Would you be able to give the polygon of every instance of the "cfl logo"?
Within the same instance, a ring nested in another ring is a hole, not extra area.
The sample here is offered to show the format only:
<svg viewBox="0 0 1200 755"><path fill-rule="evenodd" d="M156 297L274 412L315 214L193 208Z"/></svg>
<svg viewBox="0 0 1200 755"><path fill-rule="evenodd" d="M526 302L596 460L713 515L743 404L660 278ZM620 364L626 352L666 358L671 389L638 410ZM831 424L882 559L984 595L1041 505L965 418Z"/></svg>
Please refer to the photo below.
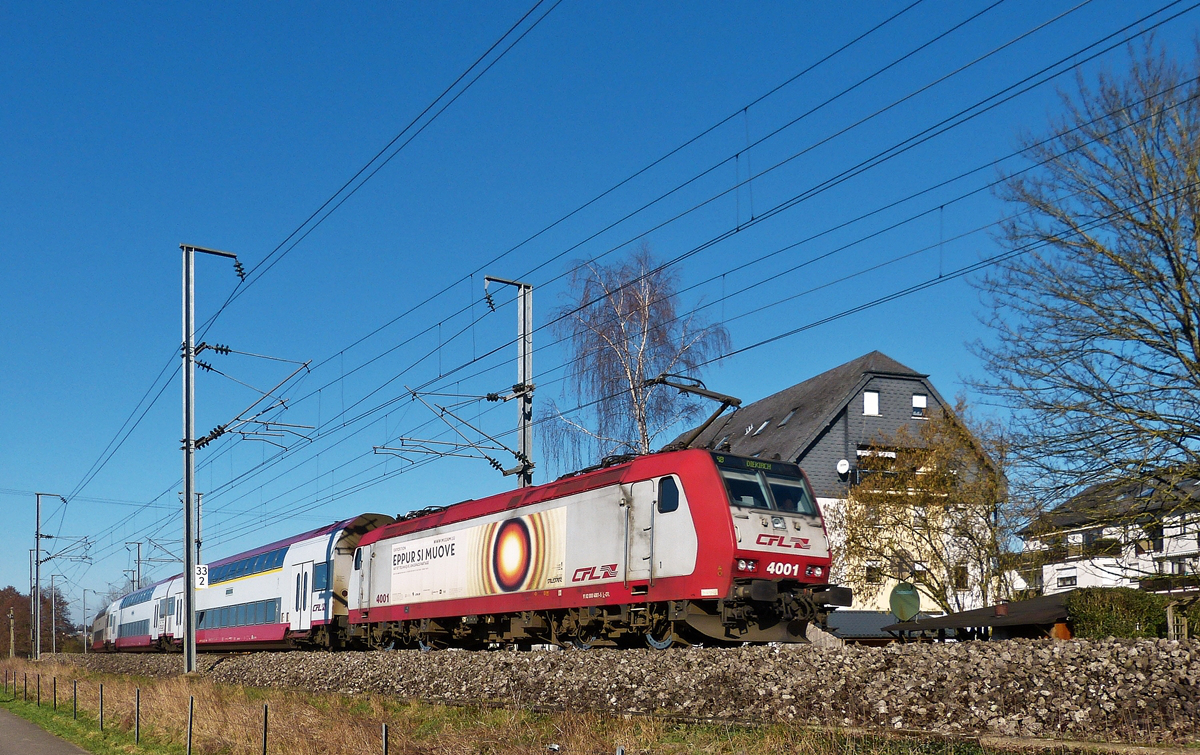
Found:
<svg viewBox="0 0 1200 755"><path fill-rule="evenodd" d="M760 534L757 538L756 543L763 546L802 549L810 549L810 540L807 538L794 537L790 539L782 535L776 535Z"/></svg>
<svg viewBox="0 0 1200 755"><path fill-rule="evenodd" d="M617 564L608 564L608 565L581 567L575 570L572 578L572 582L584 582L615 578L617 575Z"/></svg>

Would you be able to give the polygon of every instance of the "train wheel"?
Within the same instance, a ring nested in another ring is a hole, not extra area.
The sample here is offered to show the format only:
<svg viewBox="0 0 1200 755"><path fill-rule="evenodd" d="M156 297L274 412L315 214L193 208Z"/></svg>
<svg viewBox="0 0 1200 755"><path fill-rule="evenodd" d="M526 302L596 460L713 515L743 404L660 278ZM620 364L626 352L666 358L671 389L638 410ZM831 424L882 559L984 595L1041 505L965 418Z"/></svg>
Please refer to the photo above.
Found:
<svg viewBox="0 0 1200 755"><path fill-rule="evenodd" d="M664 650L672 646L676 640L672 624L667 623L656 632L653 628L647 630L644 635L646 643L649 647L658 650Z"/></svg>
<svg viewBox="0 0 1200 755"><path fill-rule="evenodd" d="M599 637L594 631L588 630L583 630L568 640L571 647L580 650L587 650L595 647Z"/></svg>

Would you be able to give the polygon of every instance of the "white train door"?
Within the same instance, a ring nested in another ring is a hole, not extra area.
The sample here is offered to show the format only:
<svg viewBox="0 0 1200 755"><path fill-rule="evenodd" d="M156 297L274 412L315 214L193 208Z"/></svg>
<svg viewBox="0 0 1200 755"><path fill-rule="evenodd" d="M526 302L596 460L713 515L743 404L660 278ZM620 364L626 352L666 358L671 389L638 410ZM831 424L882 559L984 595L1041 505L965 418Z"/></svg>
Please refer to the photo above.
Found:
<svg viewBox="0 0 1200 755"><path fill-rule="evenodd" d="M291 567L292 630L305 631L311 629L312 609L312 603L311 599L313 562L310 561L294 565Z"/></svg>
<svg viewBox="0 0 1200 755"><path fill-rule="evenodd" d="M630 487L630 495L627 505L627 522L626 581L650 580L653 536L654 481L635 482Z"/></svg>

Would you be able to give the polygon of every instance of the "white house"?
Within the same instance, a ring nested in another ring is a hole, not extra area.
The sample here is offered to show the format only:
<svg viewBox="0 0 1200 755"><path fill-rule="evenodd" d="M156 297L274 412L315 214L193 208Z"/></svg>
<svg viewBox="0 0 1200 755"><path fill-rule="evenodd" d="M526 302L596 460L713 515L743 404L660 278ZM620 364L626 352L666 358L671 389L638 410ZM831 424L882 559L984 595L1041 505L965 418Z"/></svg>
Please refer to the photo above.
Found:
<svg viewBox="0 0 1200 755"><path fill-rule="evenodd" d="M1034 571L1032 587L1040 587L1043 593L1051 594L1079 587L1133 587L1158 592L1193 590L1200 586L1200 478L1156 483L1106 483L1092 486L1036 520L1021 532L1028 561L1041 569Z"/></svg>

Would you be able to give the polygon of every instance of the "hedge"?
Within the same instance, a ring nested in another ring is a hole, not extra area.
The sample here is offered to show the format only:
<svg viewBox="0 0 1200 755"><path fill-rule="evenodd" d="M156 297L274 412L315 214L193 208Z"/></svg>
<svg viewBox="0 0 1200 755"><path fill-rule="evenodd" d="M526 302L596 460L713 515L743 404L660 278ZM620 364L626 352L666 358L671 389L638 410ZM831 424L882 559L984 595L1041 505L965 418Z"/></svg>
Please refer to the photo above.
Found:
<svg viewBox="0 0 1200 755"><path fill-rule="evenodd" d="M1124 587L1114 588L1094 587L1074 590L1066 596L1066 608L1073 625L1074 635L1079 638L1102 639L1107 637L1126 638L1154 638L1166 636L1166 605L1169 599L1165 596Z"/></svg>

